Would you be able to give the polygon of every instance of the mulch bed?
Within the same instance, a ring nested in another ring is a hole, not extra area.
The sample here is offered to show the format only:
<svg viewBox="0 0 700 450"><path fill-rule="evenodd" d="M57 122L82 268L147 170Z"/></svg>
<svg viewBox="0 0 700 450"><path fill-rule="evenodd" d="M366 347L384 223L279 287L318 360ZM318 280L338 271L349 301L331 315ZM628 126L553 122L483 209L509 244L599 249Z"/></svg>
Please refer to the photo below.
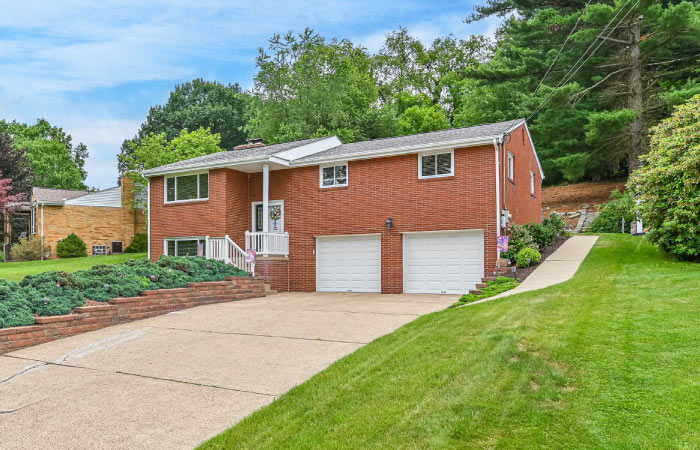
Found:
<svg viewBox="0 0 700 450"><path fill-rule="evenodd" d="M541 253L543 261L553 253L567 240L572 236L562 235L557 238L554 242L544 249ZM518 279L522 282L542 263L537 264L529 267L523 268L516 268L516 271L513 273L509 273L508 276Z"/></svg>

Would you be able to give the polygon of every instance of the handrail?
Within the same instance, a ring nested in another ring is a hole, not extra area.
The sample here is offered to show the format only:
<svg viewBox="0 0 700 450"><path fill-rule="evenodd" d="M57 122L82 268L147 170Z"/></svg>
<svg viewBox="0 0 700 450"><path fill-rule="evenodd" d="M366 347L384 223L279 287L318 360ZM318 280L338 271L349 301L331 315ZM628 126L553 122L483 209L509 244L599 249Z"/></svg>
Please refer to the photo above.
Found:
<svg viewBox="0 0 700 450"><path fill-rule="evenodd" d="M228 264L231 264L238 268L255 275L255 262L248 262L246 252L239 247L227 234L222 238L216 238L206 237L206 257L222 261Z"/></svg>
<svg viewBox="0 0 700 450"><path fill-rule="evenodd" d="M246 248L254 250L258 256L289 256L289 233L253 232L246 231L245 235L246 239Z"/></svg>

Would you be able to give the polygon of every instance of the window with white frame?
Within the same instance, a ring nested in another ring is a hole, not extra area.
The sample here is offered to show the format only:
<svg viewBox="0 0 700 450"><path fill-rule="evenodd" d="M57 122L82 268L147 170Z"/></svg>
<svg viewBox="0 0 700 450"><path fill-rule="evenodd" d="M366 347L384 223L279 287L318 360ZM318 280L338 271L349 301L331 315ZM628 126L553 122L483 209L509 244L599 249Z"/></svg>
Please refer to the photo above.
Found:
<svg viewBox="0 0 700 450"><path fill-rule="evenodd" d="M31 214L30 218L31 226L31 234L37 234L37 206L32 206L31 209Z"/></svg>
<svg viewBox="0 0 700 450"><path fill-rule="evenodd" d="M427 178L451 176L454 174L453 167L454 159L454 155L453 151L446 152L425 154L419 154L419 178Z"/></svg>
<svg viewBox="0 0 700 450"><path fill-rule="evenodd" d="M515 179L514 178L514 160L515 158L513 154L509 152L508 155L508 178L511 180Z"/></svg>
<svg viewBox="0 0 700 450"><path fill-rule="evenodd" d="M166 178L166 202L177 202L199 200L204 200L208 199L209 191L209 175L206 171L205 173L192 174L169 177Z"/></svg>
<svg viewBox="0 0 700 450"><path fill-rule="evenodd" d="M206 239L201 237L193 237L191 238L179 238L165 239L165 254L171 256L193 257L194 256L205 256L205 245Z"/></svg>
<svg viewBox="0 0 700 450"><path fill-rule="evenodd" d="M320 167L320 186L326 188L324 187L347 186L348 184L348 163L342 163L340 164L328 165Z"/></svg>
<svg viewBox="0 0 700 450"><path fill-rule="evenodd" d="M536 176L534 171L530 171L530 189L531 195L535 196L535 184Z"/></svg>

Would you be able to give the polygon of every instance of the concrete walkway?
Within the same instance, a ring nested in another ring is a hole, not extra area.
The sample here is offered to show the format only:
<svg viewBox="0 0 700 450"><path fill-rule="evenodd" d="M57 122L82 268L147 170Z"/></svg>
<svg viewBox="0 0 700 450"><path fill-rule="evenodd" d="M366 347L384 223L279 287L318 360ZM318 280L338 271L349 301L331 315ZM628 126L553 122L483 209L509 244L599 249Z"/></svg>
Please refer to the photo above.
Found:
<svg viewBox="0 0 700 450"><path fill-rule="evenodd" d="M589 235L581 235L571 237L533 271L520 285L513 289L489 298L466 304L466 306L482 303L524 292L540 289L564 282L572 278L587 255L597 240L599 236Z"/></svg>
<svg viewBox="0 0 700 450"><path fill-rule="evenodd" d="M424 314L444 309L456 300L455 296L318 293L285 293L263 298L203 306L99 330L16 351L0 357L0 449L189 449L222 431L348 354Z"/></svg>

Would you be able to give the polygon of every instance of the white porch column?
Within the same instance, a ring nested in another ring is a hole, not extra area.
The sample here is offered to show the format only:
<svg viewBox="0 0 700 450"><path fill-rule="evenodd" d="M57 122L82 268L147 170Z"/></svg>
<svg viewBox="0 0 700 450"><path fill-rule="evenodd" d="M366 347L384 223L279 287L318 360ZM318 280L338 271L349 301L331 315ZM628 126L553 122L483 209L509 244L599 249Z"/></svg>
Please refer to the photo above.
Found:
<svg viewBox="0 0 700 450"><path fill-rule="evenodd" d="M262 216L263 222L263 232L266 233L269 231L269 192L269 164L265 163L263 166L263 187L262 208L263 212Z"/></svg>

